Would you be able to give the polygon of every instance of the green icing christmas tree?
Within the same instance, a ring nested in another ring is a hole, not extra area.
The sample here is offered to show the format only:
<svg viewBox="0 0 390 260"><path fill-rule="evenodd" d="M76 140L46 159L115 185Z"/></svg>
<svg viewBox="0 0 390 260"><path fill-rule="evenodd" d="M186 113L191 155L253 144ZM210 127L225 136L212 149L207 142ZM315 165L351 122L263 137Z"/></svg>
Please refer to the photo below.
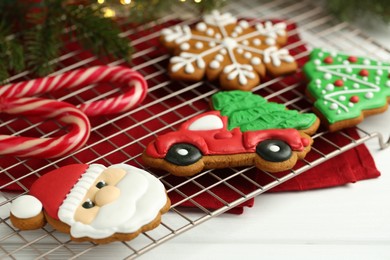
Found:
<svg viewBox="0 0 390 260"><path fill-rule="evenodd" d="M261 96L249 92L237 91L227 91L223 92L220 92L212 96L212 103L215 110L220 110L221 114L228 117L228 126L229 130L240 126L241 131L249 131L271 129L278 129L295 128L299 130L307 129L314 124L316 120L316 115L309 113L300 113L294 110L287 110L285 106L277 103L269 102Z"/></svg>
<svg viewBox="0 0 390 260"><path fill-rule="evenodd" d="M390 64L366 58L342 54L334 52L327 52L320 49L316 49L311 53L309 62L305 64L304 71L310 82L308 86L307 92L315 101L314 105L317 110L326 117L330 124L359 117L363 110L376 109L385 106L390 95L390 80L389 78Z"/></svg>

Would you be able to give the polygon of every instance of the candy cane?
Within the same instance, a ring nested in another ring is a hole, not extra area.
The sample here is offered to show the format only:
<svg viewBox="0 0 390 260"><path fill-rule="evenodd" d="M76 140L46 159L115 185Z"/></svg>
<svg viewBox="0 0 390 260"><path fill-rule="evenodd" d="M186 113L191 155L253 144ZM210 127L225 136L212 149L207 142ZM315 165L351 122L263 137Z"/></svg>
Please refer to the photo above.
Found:
<svg viewBox="0 0 390 260"><path fill-rule="evenodd" d="M14 83L6 85L0 88L0 97L7 98L13 97L14 98L27 97L35 95L54 91L66 88L72 89L98 83L117 83L131 88L128 91L115 97L88 103L84 103L76 106L88 116L104 115L125 112L143 101L146 96L148 88L145 80L143 76L129 68L118 66L97 66L95 67L86 68L70 71L59 75L35 79L18 83Z"/></svg>
<svg viewBox="0 0 390 260"><path fill-rule="evenodd" d="M6 85L0 88L0 113L5 113L14 115L37 116L47 119L54 119L71 126L71 131L63 136L55 138L37 138L18 136L0 135L0 155L10 155L22 157L51 158L57 157L71 153L81 147L88 139L90 132L90 125L87 116L94 116L125 112L133 107L143 101L147 93L147 84L144 78L138 73L128 68L124 67L97 66L95 67L80 69L64 73L59 75L47 77L16 83ZM54 100L34 98L29 96L50 92L66 88L71 89L97 83L117 83L131 88L123 94L103 100L80 104L76 107L67 103Z"/></svg>
<svg viewBox="0 0 390 260"><path fill-rule="evenodd" d="M0 112L15 115L31 116L31 115L40 117L44 119L53 119L71 126L70 131L62 136L50 138L37 138L18 136L0 135L0 155L9 155L23 157L48 158L58 157L72 152L80 148L88 139L90 132L90 126L89 121L86 115L74 106L65 102L53 100L37 98L1 98L1 103Z"/></svg>

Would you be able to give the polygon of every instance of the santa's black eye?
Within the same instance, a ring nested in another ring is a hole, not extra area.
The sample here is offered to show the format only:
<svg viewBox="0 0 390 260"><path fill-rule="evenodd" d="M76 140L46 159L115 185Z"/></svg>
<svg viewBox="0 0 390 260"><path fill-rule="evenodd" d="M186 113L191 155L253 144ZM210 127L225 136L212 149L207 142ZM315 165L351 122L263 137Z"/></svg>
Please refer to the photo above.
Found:
<svg viewBox="0 0 390 260"><path fill-rule="evenodd" d="M95 205L92 201L88 199L88 200L83 203L82 206L83 208L88 209L93 208Z"/></svg>
<svg viewBox="0 0 390 260"><path fill-rule="evenodd" d="M99 181L96 185L96 187L100 189L108 185L107 184L107 183L103 181Z"/></svg>

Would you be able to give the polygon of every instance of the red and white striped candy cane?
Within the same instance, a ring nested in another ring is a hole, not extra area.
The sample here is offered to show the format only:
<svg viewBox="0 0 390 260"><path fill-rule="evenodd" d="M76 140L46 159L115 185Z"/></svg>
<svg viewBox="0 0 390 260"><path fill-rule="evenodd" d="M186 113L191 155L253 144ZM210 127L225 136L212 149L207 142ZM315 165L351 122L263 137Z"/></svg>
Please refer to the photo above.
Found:
<svg viewBox="0 0 390 260"><path fill-rule="evenodd" d="M93 102L80 104L77 107L87 115L92 116L112 114L119 113L127 111L136 105L142 102L146 96L148 88L145 80L141 74L129 68L120 66L96 66L94 67L78 69L61 74L17 83L8 84L0 88L0 97L6 98L13 97L13 98L28 97L39 94L51 92L61 89L67 88L72 89L98 83L115 83L131 88L123 94L110 98Z"/></svg>
<svg viewBox="0 0 390 260"><path fill-rule="evenodd" d="M89 137L90 131L90 124L86 115L78 109L72 105L67 103L54 100L37 98L2 98L1 102L0 112L13 115L32 116L37 116L46 119L53 119L71 126L70 131L62 136L49 138L39 138L5 135L0 135L0 155L9 155L21 157L50 158L59 157L72 152L78 149L85 144Z"/></svg>
<svg viewBox="0 0 390 260"><path fill-rule="evenodd" d="M57 75L16 83L6 85L0 88L0 113L5 113L14 115L35 116L57 120L71 126L71 131L63 136L54 138L38 138L18 136L0 135L0 155L10 155L22 157L50 158L59 157L70 153L80 148L88 139L90 132L90 124L87 116L103 115L124 112L143 101L147 93L148 88L145 79L138 73L128 68L124 67L96 66L97 67L85 68L76 70ZM80 104L77 108L70 104L54 100L35 98L31 96L66 88L76 88L98 83L117 83L131 88L123 94L103 100Z"/></svg>

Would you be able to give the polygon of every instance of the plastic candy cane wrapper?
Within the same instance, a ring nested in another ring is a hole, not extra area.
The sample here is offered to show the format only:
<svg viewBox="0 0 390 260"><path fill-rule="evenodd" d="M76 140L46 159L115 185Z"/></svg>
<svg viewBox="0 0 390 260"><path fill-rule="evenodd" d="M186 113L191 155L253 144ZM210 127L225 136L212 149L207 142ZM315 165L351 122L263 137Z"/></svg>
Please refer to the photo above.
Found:
<svg viewBox="0 0 390 260"><path fill-rule="evenodd" d="M129 110L136 105L140 104L146 96L148 88L145 80L142 75L129 68L118 66L95 66L97 67L86 68L75 70L58 75L41 78L17 83L10 84L0 87L0 99L1 101L0 112L17 116L36 116L45 119L53 119L70 126L70 131L61 137L45 138L29 137L5 135L0 135L0 155L8 155L21 157L52 158L63 156L68 154L78 149L85 144L88 139L90 132L90 124L87 116L95 116L121 113ZM61 89L74 89L97 83L115 83L130 89L124 93L107 99L84 103L75 106L61 101L46 99L32 97L32 96L55 91Z"/></svg>

